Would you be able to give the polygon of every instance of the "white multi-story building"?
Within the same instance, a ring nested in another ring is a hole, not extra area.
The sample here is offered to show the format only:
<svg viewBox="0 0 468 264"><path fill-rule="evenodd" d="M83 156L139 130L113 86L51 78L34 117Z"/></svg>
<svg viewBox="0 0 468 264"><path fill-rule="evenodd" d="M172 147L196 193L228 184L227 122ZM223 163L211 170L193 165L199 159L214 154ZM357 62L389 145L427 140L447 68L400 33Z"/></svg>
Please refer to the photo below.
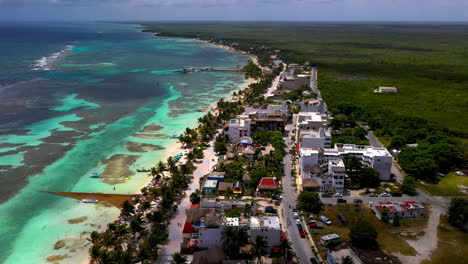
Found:
<svg viewBox="0 0 468 264"><path fill-rule="evenodd" d="M320 128L317 130L313 130L299 131L299 144L301 148L319 148L317 147L326 148L330 148L331 146L331 142L332 138L331 134L329 130L324 128Z"/></svg>
<svg viewBox="0 0 468 264"><path fill-rule="evenodd" d="M241 137L250 137L251 125L251 119L239 116L237 118L233 119L230 120L226 128L224 133L230 137L233 142L237 142Z"/></svg>
<svg viewBox="0 0 468 264"><path fill-rule="evenodd" d="M280 245L281 241L281 237L282 231L279 218L278 216L262 216L258 217L254 216L250 218L250 238L253 243L257 236L262 236L267 243L270 251L274 247Z"/></svg>
<svg viewBox="0 0 468 264"><path fill-rule="evenodd" d="M344 160L341 159L337 160L329 160L328 163L328 172L329 174L332 179L333 187L332 192L337 193L343 193L344 191L344 185L346 174L345 166L343 161Z"/></svg>
<svg viewBox="0 0 468 264"><path fill-rule="evenodd" d="M321 155L323 155L324 149L320 148L301 148L299 164L301 171L301 175L303 179L312 179L319 187L320 192L325 192L342 193L344 190L344 185L346 174L344 162L341 159L337 160L329 160L326 164Z"/></svg>
<svg viewBox="0 0 468 264"><path fill-rule="evenodd" d="M393 158L389 151L385 148L369 146L363 146L351 144L336 144L334 148L330 148L324 149L323 157L327 160L335 160L344 158L348 156L353 156L361 162L363 166L367 167L371 167L379 173L381 180L386 181L390 180L391 169L392 163Z"/></svg>
<svg viewBox="0 0 468 264"><path fill-rule="evenodd" d="M297 129L301 131L316 130L318 131L321 128L327 128L327 117L319 112L299 112L297 115Z"/></svg>
<svg viewBox="0 0 468 264"><path fill-rule="evenodd" d="M344 157L353 156L356 158L366 167L371 167L378 172L381 180L386 181L390 180L390 176L392 163L392 157L386 148L380 148L369 146L360 146L348 144L338 144L333 148L323 148L319 147L313 148L300 148L300 156L299 163L302 179L313 179L320 187L320 191L325 192L344 192L345 166L343 161Z"/></svg>

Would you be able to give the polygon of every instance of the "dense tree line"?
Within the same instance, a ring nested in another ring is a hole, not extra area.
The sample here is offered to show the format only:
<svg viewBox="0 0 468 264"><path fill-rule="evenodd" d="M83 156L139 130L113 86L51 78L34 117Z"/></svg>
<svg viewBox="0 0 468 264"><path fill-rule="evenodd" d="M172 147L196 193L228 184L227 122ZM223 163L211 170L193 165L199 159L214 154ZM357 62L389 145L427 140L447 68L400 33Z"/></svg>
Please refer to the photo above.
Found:
<svg viewBox="0 0 468 264"><path fill-rule="evenodd" d="M337 121L332 122L352 122L361 121L366 122L371 130L374 130L376 135L382 137L390 138L390 143L388 147L391 149L397 149L401 151L397 156L398 160L402 167L409 176L420 179L429 180L434 180L438 172L446 173L450 170L459 166L464 166L463 149L460 143L451 135L445 130L421 118L413 117L405 117L389 112L373 110L349 103L332 104L330 110L336 115L347 116ZM407 145L417 143L417 146L409 146Z"/></svg>

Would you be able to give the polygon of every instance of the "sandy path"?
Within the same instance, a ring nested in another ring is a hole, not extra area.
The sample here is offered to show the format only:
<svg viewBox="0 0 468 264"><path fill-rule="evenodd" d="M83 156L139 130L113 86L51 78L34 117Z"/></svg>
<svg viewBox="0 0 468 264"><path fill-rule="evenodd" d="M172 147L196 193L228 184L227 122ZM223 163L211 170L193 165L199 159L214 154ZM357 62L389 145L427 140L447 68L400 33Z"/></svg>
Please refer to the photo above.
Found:
<svg viewBox="0 0 468 264"><path fill-rule="evenodd" d="M182 233L184 224L187 217L185 211L187 209L191 207L190 196L195 190L199 188L199 182L200 178L209 173L218 160L214 152L213 146L213 142L210 142L210 147L204 151L205 156L202 163L199 164L197 168L194 172L194 178L185 193L186 193L182 199L180 204L174 217L171 221L169 228L169 244L164 248L160 254L160 257L156 263L170 263L171 259L172 259L171 255L176 252L179 252L182 240Z"/></svg>
<svg viewBox="0 0 468 264"><path fill-rule="evenodd" d="M396 256L405 264L418 264L425 260L430 258L432 251L436 249L438 244L437 232L440 219L440 211L433 208L431 211L426 228L424 230L425 234L416 240L406 240L407 243L417 251L417 256L407 256L400 253L394 254Z"/></svg>

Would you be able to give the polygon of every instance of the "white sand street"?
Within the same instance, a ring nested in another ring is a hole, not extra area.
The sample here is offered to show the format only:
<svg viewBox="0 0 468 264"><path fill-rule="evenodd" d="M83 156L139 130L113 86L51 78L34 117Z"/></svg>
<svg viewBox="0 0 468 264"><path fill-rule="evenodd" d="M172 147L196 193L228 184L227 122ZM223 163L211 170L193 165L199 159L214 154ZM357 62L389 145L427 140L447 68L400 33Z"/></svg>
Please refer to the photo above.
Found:
<svg viewBox="0 0 468 264"><path fill-rule="evenodd" d="M190 200L190 196L195 190L199 188L200 184L199 182L200 178L209 173L213 167L213 166L217 164L218 158L215 154L213 144L214 146L214 142L210 142L210 146L204 152L204 156L203 162L199 164L197 168L194 172L194 178L190 184L183 197L175 215L171 221L169 228L169 244L164 247L161 251L157 263L170 263L172 254L180 251L180 248L182 240L182 235L183 227L185 223L186 217L185 209L190 208L191 204Z"/></svg>

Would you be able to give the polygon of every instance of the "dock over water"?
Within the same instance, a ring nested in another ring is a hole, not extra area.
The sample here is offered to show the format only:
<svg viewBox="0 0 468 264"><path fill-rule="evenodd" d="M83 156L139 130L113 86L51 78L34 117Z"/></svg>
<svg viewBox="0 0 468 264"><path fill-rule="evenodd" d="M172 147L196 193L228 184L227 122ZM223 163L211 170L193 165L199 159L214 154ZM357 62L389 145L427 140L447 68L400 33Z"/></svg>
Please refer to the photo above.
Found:
<svg viewBox="0 0 468 264"><path fill-rule="evenodd" d="M126 200L130 200L141 196L140 194L116 194L94 193L88 193L66 192L61 192L47 191L47 192L60 195L69 197L80 200L85 199L90 199L94 198L100 201L105 201L119 208L120 208L122 203Z"/></svg>

